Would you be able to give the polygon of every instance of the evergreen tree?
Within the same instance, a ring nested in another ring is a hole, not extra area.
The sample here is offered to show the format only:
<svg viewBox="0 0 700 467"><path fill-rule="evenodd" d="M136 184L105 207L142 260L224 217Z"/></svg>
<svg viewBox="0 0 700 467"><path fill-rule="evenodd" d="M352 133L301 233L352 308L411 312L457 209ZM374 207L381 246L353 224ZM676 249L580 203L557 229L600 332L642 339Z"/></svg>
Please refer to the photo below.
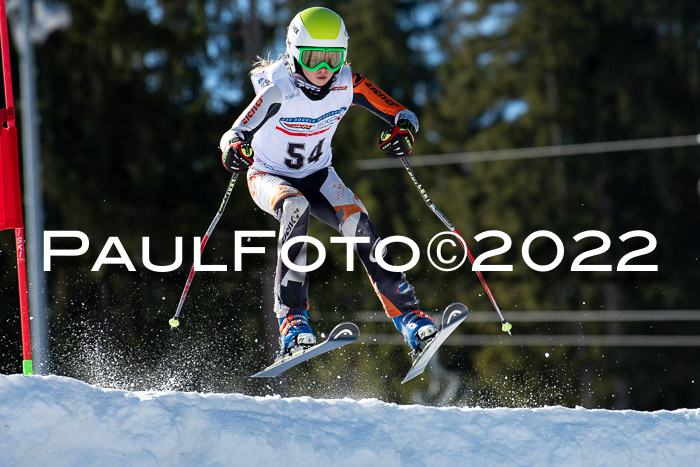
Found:
<svg viewBox="0 0 700 467"><path fill-rule="evenodd" d="M691 1L670 6L655 2L611 4L607 2L566 3L481 1L452 3L448 32L441 40L449 58L438 72L445 86L435 121L444 151L473 150L579 143L695 133L697 89L692 86L698 71L696 61L687 57L697 56L697 8ZM671 230L668 216L693 211L696 164L688 150L673 150L476 164L463 189L465 207L478 227L474 230L499 229L509 233L516 249L528 234L541 229L552 230L565 242L566 254L561 266L551 273L535 273L517 259L509 293L500 295L504 309L641 309L656 305L661 309L692 307L690 279L694 266L680 257L695 248L689 236L698 230L697 216L675 216ZM646 367L653 350L629 352L625 349L611 350L617 361L612 366L602 358L603 350L593 348L557 349L578 375L579 394L571 394L559 403L596 405L625 395L602 380L587 381L593 367L610 377L627 379L617 387L643 386L641 375L615 375L612 368L622 362L629 368ZM592 228L608 233L614 245L608 253L589 261L614 265L631 247L616 238L629 230L649 230L660 240L658 249L644 261L660 264L660 274L620 273L573 273L566 270L577 255L598 245L592 241L572 242L572 235ZM484 348L474 360L486 362L479 371L482 380L488 380L497 366L489 355L501 355L500 368L529 355L528 363L541 372L549 366L541 351L538 355L529 350ZM623 331L614 326L582 324L561 332L572 333L644 332L628 324ZM547 263L555 256L550 242L534 243L530 253L537 263ZM525 102L528 111L513 121L507 111L516 102ZM622 405L645 408L650 400L630 396ZM668 87L669 70L673 70L675 87ZM665 404L660 396L654 404ZM680 250L669 245L684 245Z"/></svg>

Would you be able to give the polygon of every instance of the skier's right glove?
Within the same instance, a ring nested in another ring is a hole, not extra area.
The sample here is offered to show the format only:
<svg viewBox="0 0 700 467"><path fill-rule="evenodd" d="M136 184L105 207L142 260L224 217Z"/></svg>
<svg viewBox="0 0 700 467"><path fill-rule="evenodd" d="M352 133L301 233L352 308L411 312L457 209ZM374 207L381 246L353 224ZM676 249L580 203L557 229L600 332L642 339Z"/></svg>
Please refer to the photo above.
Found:
<svg viewBox="0 0 700 467"><path fill-rule="evenodd" d="M236 172L245 170L252 165L254 156L252 147L247 143L241 141L238 137L234 137L229 142L225 150L222 154L222 163L227 170L231 172Z"/></svg>

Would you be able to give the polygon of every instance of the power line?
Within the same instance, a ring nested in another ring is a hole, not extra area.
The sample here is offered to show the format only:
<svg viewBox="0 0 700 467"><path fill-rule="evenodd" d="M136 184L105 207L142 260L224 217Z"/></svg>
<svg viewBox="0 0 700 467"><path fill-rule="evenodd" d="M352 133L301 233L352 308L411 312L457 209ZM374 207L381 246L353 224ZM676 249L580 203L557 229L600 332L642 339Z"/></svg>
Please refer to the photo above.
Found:
<svg viewBox="0 0 700 467"><path fill-rule="evenodd" d="M462 347L485 346L532 346L551 347L555 346L572 347L700 347L700 335L624 335L620 334L600 335L520 335L516 334L512 336L498 335L466 335L454 333L441 346L458 346ZM367 345L405 345L403 337L397 333L391 334L362 334L359 343Z"/></svg>
<svg viewBox="0 0 700 467"><path fill-rule="evenodd" d="M544 322L637 322L700 321L700 310L611 310L595 311L510 311L508 318L511 323L527 322L531 323ZM383 322L387 320L385 313L381 311L361 311L356 313L357 320L363 322ZM483 311L469 311L469 322L500 322L500 318L491 312Z"/></svg>
<svg viewBox="0 0 700 467"><path fill-rule="evenodd" d="M700 134L692 135L616 141L522 148L468 152L415 156L411 156L407 158L413 166L424 166L484 162L566 156L588 154L610 153L627 151L661 149L694 146L700 145ZM387 158L356 160L357 166L362 170L372 170L403 167L399 160Z"/></svg>
<svg viewBox="0 0 700 467"><path fill-rule="evenodd" d="M597 335L578 334L574 335L554 334L539 334L535 335L519 334L508 336L500 334L486 334L468 335L455 333L442 345L449 346L537 346L550 347L554 346L577 347L700 347L700 335L633 335L619 334ZM616 310L594 311L526 311L510 312L508 318L511 323L613 322L660 322L683 321L687 322L700 321L700 310ZM402 336L396 333L361 334L361 342L372 345L405 345ZM362 322L387 322L384 311L361 311L356 314L356 320ZM499 322L498 317L491 312L481 311L471 311L468 318L468 322Z"/></svg>

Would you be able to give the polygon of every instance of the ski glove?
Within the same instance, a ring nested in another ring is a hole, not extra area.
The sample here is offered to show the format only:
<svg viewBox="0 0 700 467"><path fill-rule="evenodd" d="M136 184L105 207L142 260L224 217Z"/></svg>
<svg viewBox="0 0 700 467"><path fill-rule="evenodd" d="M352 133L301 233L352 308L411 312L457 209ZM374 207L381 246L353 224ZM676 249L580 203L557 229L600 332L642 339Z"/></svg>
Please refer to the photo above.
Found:
<svg viewBox="0 0 700 467"><path fill-rule="evenodd" d="M222 163L227 170L231 172L236 172L245 170L251 166L253 162L253 150L249 143L242 142L238 137L234 137L229 141L228 145L222 155Z"/></svg>
<svg viewBox="0 0 700 467"><path fill-rule="evenodd" d="M409 155L413 148L415 127L407 120L403 119L398 121L396 126L383 131L380 136L379 144L379 148L387 153L389 157L397 158Z"/></svg>

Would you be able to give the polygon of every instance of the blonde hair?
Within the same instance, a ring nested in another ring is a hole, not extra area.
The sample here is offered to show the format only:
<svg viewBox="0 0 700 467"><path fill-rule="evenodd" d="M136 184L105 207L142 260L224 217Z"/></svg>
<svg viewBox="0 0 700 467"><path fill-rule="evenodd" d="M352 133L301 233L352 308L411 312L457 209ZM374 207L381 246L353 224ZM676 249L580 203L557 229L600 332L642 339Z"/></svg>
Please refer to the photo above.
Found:
<svg viewBox="0 0 700 467"><path fill-rule="evenodd" d="M251 72L248 74L252 75L273 64L281 60L285 60L286 54L281 52L276 59L272 60L270 57L270 53L269 51L266 57L257 56L257 59L253 62Z"/></svg>

